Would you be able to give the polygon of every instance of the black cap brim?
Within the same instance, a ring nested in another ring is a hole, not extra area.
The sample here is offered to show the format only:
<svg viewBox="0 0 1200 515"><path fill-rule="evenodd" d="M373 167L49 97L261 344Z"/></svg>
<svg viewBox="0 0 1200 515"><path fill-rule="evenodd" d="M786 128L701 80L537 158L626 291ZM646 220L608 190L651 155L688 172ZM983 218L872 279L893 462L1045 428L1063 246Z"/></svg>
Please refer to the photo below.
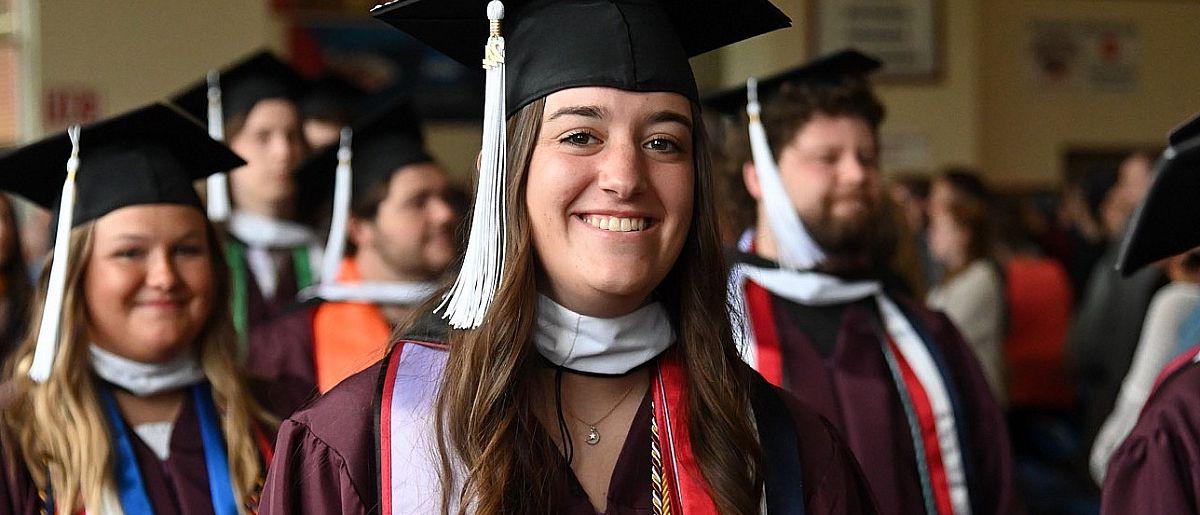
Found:
<svg viewBox="0 0 1200 515"><path fill-rule="evenodd" d="M1185 141L1173 142L1155 166L1155 177L1142 203L1132 218L1121 247L1117 267L1123 275L1128 276L1145 266L1158 261L1187 251L1200 245L1200 176L1200 136Z"/></svg>
<svg viewBox="0 0 1200 515"><path fill-rule="evenodd" d="M257 102L270 98L282 98L295 101L306 91L307 81L299 72L267 50L260 50L222 68L219 77L222 93L223 113L225 117L248 113ZM171 97L170 101L184 111L199 120L207 120L208 88L207 78L203 78Z"/></svg>

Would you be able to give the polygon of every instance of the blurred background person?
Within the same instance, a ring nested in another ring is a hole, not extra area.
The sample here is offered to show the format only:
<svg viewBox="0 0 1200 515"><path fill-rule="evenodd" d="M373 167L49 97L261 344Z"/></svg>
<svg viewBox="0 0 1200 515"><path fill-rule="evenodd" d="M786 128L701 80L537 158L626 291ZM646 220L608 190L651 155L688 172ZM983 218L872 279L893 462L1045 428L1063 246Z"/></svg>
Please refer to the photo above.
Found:
<svg viewBox="0 0 1200 515"><path fill-rule="evenodd" d="M306 180L295 172L309 149L302 130L302 122L296 102L304 88L305 81L296 71L269 52L256 53L220 71L220 81L225 143L248 163L229 172L229 195L233 210L225 224L226 233L225 250L233 281L232 300L235 328L244 336L253 326L281 315L295 303L297 292L319 280L320 242L312 228L319 213L299 208L318 203L305 201L314 197L326 199L329 191L311 191L301 188ZM173 102L198 119L206 120L208 108L208 82L202 81L175 97Z"/></svg>
<svg viewBox="0 0 1200 515"><path fill-rule="evenodd" d="M363 114L361 108L366 92L351 81L332 71L328 71L310 81L305 92L298 103L305 138L312 150L320 149L337 143L341 129L353 123Z"/></svg>
<svg viewBox="0 0 1200 515"><path fill-rule="evenodd" d="M19 224L16 217L14 200L6 194L0 194L0 362L4 362L16 347L25 332L33 288L23 250Z"/></svg>
<svg viewBox="0 0 1200 515"><path fill-rule="evenodd" d="M993 196L978 175L964 169L951 169L941 174L932 182L929 214L928 245L931 256L945 271L945 275L931 290L927 299L930 306L945 313L958 328L978 359L994 395L1003 406L1007 397L1006 374L1001 346L1004 336L1005 303L1002 279L993 256L991 209Z"/></svg>
<svg viewBox="0 0 1200 515"><path fill-rule="evenodd" d="M1121 383L1130 366L1152 296L1166 281L1162 271L1152 267L1143 269L1128 277L1123 277L1115 272L1122 233L1137 203L1145 194L1152 171L1146 158L1139 154L1133 154L1121 165L1116 184L1108 190L1100 206L1100 220L1107 243L1105 251L1095 264L1068 336L1069 355L1078 383L1082 414L1082 434L1085 441L1094 441L1101 425L1112 409Z"/></svg>
<svg viewBox="0 0 1200 515"><path fill-rule="evenodd" d="M926 290L930 286L939 282L943 271L940 265L930 253L928 238L930 179L927 175L914 172L900 173L892 179L888 187L888 193L894 206L907 228L908 238L916 252L920 263L921 281L918 292Z"/></svg>
<svg viewBox="0 0 1200 515"><path fill-rule="evenodd" d="M247 368L266 377L286 377L309 384L322 393L383 357L395 328L434 291L445 270L459 254L455 231L459 221L447 172L425 151L420 123L409 105L396 101L357 124L353 132L351 176L353 185L348 215L346 250L334 281L325 281L312 290L316 298L305 306L255 328L250 334ZM303 168L331 177L338 164L336 145L314 156Z"/></svg>
<svg viewBox="0 0 1200 515"><path fill-rule="evenodd" d="M1065 253L1058 256L1068 271L1076 303L1080 301L1097 262L1104 253L1109 241L1109 235L1101 221L1103 204L1118 181L1116 169L1099 168L1090 171L1077 178L1066 183L1061 194L1058 215L1058 224L1066 233L1067 242Z"/></svg>

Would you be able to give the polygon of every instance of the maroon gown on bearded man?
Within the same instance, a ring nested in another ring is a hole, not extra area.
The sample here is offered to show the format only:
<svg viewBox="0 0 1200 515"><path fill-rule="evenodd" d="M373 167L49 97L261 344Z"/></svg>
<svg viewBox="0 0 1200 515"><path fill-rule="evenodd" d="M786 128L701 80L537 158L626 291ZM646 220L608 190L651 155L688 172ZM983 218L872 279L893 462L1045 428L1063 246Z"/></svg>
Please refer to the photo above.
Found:
<svg viewBox="0 0 1200 515"><path fill-rule="evenodd" d="M769 382L782 387L832 422L845 439L863 470L882 513L901 515L929 512L946 513L945 506L928 509L922 484L912 427L881 342L881 317L878 306L871 298L820 306L805 305L780 297L748 280L742 286L758 357L756 367ZM893 299L925 341L947 383L958 432L970 509L972 514L1007 513L1018 511L1012 481L1012 459L1005 421L972 352L948 318L911 301L884 286L885 295ZM734 251L731 261L771 269L778 265L756 255ZM935 439L926 434L922 437L928 450ZM863 277L844 277L855 281Z"/></svg>

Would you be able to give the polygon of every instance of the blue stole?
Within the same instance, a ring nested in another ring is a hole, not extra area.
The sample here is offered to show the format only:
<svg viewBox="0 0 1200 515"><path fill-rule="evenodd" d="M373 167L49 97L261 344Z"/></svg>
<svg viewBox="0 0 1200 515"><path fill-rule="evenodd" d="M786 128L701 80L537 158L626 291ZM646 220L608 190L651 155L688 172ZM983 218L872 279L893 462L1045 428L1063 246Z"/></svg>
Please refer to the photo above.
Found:
<svg viewBox="0 0 1200 515"><path fill-rule="evenodd" d="M225 444L210 387L205 381L190 388L199 423L210 492L214 513L218 515L237 515L237 503L231 482ZM115 460L114 475L122 508L127 515L153 515L153 510L137 460L127 426L121 416L114 398L107 388L100 387L99 394L109 422Z"/></svg>

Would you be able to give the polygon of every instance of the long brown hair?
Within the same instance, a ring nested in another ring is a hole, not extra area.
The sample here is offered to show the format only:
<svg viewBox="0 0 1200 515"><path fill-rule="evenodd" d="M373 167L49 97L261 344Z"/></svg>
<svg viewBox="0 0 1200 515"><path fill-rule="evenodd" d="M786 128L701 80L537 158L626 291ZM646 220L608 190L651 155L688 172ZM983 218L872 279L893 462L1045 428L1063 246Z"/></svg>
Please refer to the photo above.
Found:
<svg viewBox="0 0 1200 515"><path fill-rule="evenodd" d="M86 334L88 319L83 288L87 268L94 246L95 221L72 229L64 300L63 331L49 380L39 384L29 378L46 289L47 269L37 292L29 330L20 348L6 366L12 404L2 411L0 429L4 447L22 460L37 487L44 491L53 490L57 513L75 513L80 507L99 512L106 501L105 490L114 486L109 424L101 408L92 376ZM229 287L224 259L213 226L205 221L212 272L216 287L209 319L195 342L202 368L211 385L215 402L222 413L222 424L234 493L240 498L239 508L255 496L263 470L256 442L256 423L270 426L278 423L252 399L236 362L237 343L228 302ZM53 257L46 257L47 268Z"/></svg>
<svg viewBox="0 0 1200 515"><path fill-rule="evenodd" d="M437 402L436 423L439 449L442 460L443 513L455 500L461 513L552 513L555 495L566 478L550 471L560 470L562 456L539 422L534 405L538 360L531 341L536 317L536 259L524 200L529 166L541 124L545 103L543 98L518 111L508 122L508 235L503 282L482 325L475 330L450 333L450 353ZM749 398L751 372L742 362L732 336L726 301L726 269L719 239L713 195L712 169L700 112L693 107L695 162L694 209L684 248L655 295L667 309L678 335L677 348L688 377L686 393L691 446L718 508L724 513L750 514L758 511L762 487L761 450L750 421ZM459 470L465 477L455 479Z"/></svg>

